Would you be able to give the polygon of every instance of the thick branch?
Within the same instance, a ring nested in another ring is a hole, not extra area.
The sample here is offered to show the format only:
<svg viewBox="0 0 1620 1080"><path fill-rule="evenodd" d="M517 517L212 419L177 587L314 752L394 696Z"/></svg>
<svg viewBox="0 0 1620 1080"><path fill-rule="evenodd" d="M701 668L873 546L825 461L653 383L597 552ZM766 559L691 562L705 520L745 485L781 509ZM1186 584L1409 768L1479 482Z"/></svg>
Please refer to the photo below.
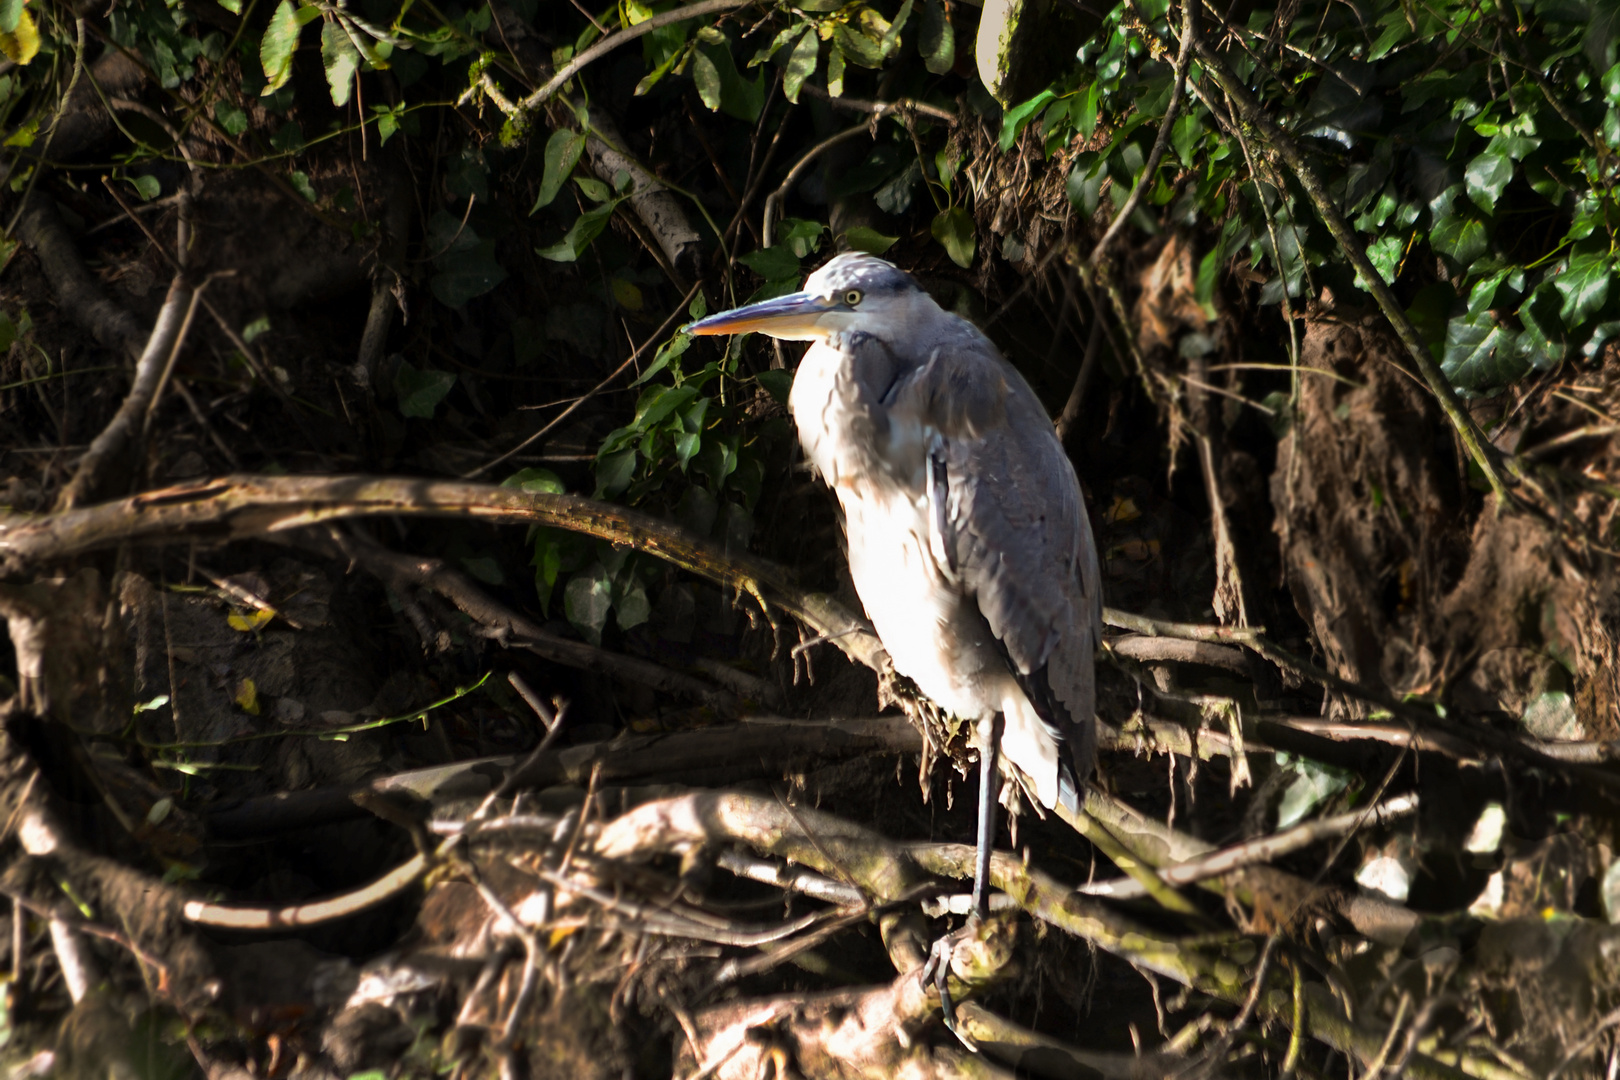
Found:
<svg viewBox="0 0 1620 1080"><path fill-rule="evenodd" d="M101 505L32 518L0 518L0 566L7 575L22 574L35 565L125 543L167 543L185 539L219 542L264 535L340 519L389 515L467 518L491 522L552 525L636 548L737 591L778 606L829 638L852 659L880 671L887 662L881 645L862 620L829 597L801 590L782 567L747 553L730 552L649 514L577 496L531 493L487 484L365 476L287 477L240 475L160 490Z"/></svg>

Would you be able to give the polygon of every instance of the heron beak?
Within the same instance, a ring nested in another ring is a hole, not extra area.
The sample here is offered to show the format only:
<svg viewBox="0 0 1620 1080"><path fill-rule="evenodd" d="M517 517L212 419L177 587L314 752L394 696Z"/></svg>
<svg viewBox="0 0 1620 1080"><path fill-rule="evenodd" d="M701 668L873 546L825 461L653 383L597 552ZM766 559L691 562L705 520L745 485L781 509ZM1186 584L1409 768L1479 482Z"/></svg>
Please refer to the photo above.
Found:
<svg viewBox="0 0 1620 1080"><path fill-rule="evenodd" d="M772 337L791 340L807 340L819 337L818 321L822 315L835 309L837 305L827 298L809 293L799 292L767 300L741 308L712 315L689 325L685 332L695 335L731 335L754 332L764 333Z"/></svg>

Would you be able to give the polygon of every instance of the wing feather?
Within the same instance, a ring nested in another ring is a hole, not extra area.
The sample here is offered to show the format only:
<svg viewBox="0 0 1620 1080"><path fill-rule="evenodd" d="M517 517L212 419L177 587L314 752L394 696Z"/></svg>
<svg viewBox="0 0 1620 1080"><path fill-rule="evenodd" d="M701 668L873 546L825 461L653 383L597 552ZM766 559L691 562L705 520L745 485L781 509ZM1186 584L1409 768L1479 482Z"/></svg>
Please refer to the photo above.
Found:
<svg viewBox="0 0 1620 1080"><path fill-rule="evenodd" d="M1089 777L1095 752L1093 655L1101 629L1100 570L1076 475L1043 409L1023 377L981 339L938 351L890 390L891 417L912 419L930 433L927 468L932 523L942 534L941 570L976 601L1012 672L1041 719L1070 748L1073 783Z"/></svg>

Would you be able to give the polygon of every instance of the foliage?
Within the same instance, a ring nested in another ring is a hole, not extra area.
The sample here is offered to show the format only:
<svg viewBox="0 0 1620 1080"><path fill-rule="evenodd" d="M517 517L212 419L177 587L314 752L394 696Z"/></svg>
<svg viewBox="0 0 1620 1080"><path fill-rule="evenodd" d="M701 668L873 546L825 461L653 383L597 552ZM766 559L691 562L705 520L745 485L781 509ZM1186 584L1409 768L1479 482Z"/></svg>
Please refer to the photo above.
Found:
<svg viewBox="0 0 1620 1080"><path fill-rule="evenodd" d="M826 107L838 97L911 98L929 108L876 118L855 159L822 178L814 204L804 196L758 242L714 219L718 195L685 188L685 173L659 170L724 275L726 304L791 292L813 260L846 248L940 258L967 272L1025 254L1012 232L993 244L982 179L998 162L975 155L965 129L987 124L996 156L1062 172L1071 211L1101 223L1140 181L1144 192L1129 224L1147 235L1172 230L1192 238L1198 251L1197 302L1213 317L1218 297L1240 293L1288 309L1327 290L1349 297L1363 285L1297 185L1255 135L1231 121L1229 104L1198 61L1156 175L1141 177L1170 103L1181 14L1165 0L1122 3L1107 12L1065 73L1039 94L1003 108L984 93L967 64L977 11L938 0L772 1L661 26L585 69L546 104L522 101L549 73L516 53L501 21L544 41L551 71L603 41L677 9L674 0L623 0L585 17L520 0L430 5L405 0L226 2L235 30L191 0L121 0L105 18L107 38L139 60L174 100L180 126L210 125L357 241L377 234L356 189L319 164L338 138L422 150L432 129L441 200L426 209L411 273L439 306L438 325L475 324L521 281L566 282L545 305L497 321L500 359L532 372L559 354L604 358L621 351L615 320L653 321L666 282L611 225L635 223L630 174L598 175L590 144L614 142L591 117L646 104L673 114L694 106L726 127L728 144L710 153L726 184L747 186L767 135L810 113L820 133L871 118ZM1615 147L1620 145L1620 20L1603 0L1535 0L1486 6L1467 0L1368 0L1355 6L1306 0L1250 10L1233 26L1208 9L1201 30L1268 113L1314 155L1379 274L1394 286L1446 375L1461 392L1480 395L1596 351L1620 329ZM593 462L594 493L689 514L714 537L745 537L782 421L752 419L753 400L785 401L791 375L750 364L737 341L717 356L680 333L657 344L624 422L602 436ZM0 47L16 66L0 77L0 138L15 151L37 145L81 61L71 11L39 0L0 0ZM541 532L533 549L542 604L564 582L570 611L586 634L598 637L611 609L625 628L645 618L647 579L634 563ZM424 354L390 367L399 413L408 418L459 417L473 387ZM117 172L144 202L163 195L174 143L132 126ZM831 229L833 203L866 199L880 216ZM790 154L762 174L750 215L796 163ZM5 171L13 192L37 183L36 160L20 155ZM333 108L324 115L295 93L302 79L319 87ZM498 131L468 121L470 103L497 106Z"/></svg>

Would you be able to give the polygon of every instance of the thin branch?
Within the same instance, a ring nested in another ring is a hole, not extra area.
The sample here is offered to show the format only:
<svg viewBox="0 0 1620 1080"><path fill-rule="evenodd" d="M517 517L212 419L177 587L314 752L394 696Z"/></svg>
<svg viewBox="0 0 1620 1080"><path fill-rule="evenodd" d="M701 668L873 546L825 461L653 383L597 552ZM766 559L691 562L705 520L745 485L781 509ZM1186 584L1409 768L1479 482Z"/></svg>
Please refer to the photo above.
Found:
<svg viewBox="0 0 1620 1080"><path fill-rule="evenodd" d="M701 286L700 282L691 286L679 305L651 335L617 368L594 387L569 405L566 409L536 432L511 449L464 475L461 479L472 480L515 455L545 436L586 403L613 383L640 358L651 345L659 341L684 312Z"/></svg>
<svg viewBox="0 0 1620 1080"><path fill-rule="evenodd" d="M602 56L651 32L676 23L746 6L754 0L704 0L702 2L663 13L612 34L579 54L560 69L545 83L521 102L520 109L525 112L532 112L543 104L565 84L587 66Z"/></svg>
<svg viewBox="0 0 1620 1080"><path fill-rule="evenodd" d="M1095 246L1087 262L1093 269L1100 263L1107 250L1139 203L1146 188L1151 182L1167 149L1172 129L1183 101L1192 51L1198 43L1197 15L1200 0L1183 0L1182 38L1179 53L1174 65L1175 77L1167 107L1148 158L1132 189L1102 237Z"/></svg>

